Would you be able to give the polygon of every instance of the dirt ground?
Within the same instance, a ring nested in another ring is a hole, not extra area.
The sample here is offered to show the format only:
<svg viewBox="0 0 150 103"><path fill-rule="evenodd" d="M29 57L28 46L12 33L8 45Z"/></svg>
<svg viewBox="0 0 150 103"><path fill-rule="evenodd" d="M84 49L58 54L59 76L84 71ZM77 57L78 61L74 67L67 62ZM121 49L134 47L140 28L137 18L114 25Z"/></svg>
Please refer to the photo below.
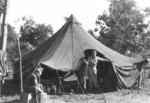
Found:
<svg viewBox="0 0 150 103"><path fill-rule="evenodd" d="M143 81L144 85L144 86L142 90L124 90L113 92L101 94L76 94L60 95L48 95L47 99L48 103L150 103L150 78L146 78L144 82ZM4 96L0 97L0 103L21 103L19 95L16 95L12 96Z"/></svg>
<svg viewBox="0 0 150 103"><path fill-rule="evenodd" d="M108 93L102 94L77 94L63 95L57 96L59 95L49 95L48 98L48 103L150 103L150 92L142 91L144 90L137 91L123 90L125 91L120 91ZM18 95L15 96L1 97L1 99L0 103L20 103L22 102L18 99L20 99Z"/></svg>

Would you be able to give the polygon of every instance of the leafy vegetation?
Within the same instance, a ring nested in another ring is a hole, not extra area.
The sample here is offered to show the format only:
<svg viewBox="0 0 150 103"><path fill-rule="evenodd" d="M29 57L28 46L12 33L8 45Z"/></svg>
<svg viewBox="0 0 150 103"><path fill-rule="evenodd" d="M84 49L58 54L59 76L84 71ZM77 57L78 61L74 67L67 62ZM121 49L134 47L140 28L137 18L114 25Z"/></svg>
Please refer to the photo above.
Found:
<svg viewBox="0 0 150 103"><path fill-rule="evenodd" d="M140 9L137 5L135 1L131 0L110 0L110 5L107 13L106 11L101 15L99 15L96 21L97 28L96 26L95 31L95 32L99 32L100 35L99 35L97 39L104 44L109 47L116 51L121 52L119 53L125 54L127 50L130 50L132 52L140 52L144 50L149 48L150 39L150 35L149 22L145 22L146 20L150 15L150 8Z"/></svg>
<svg viewBox="0 0 150 103"><path fill-rule="evenodd" d="M23 17L22 20L25 22L22 27L21 32L21 38L19 38L23 41L29 42L29 43L35 47L41 44L46 40L52 35L53 35L53 29L51 25L39 24L38 25L35 21L34 22L32 17L28 17L27 19L27 17Z"/></svg>
<svg viewBox="0 0 150 103"><path fill-rule="evenodd" d="M3 11L4 9L4 3L5 1L4 0L0 0L0 16Z"/></svg>
<svg viewBox="0 0 150 103"><path fill-rule="evenodd" d="M7 50L6 48L8 55L9 53L9 57L10 55L13 59L18 58L19 54L18 52L17 41L16 35L17 35L14 29L11 25L8 24L7 27L8 32L7 43Z"/></svg>
<svg viewBox="0 0 150 103"><path fill-rule="evenodd" d="M53 30L51 25L39 24L38 24L34 21L32 17L24 17L21 19L25 22L24 23L21 28L20 43L20 47L22 52L22 56L28 52L32 48L28 48L31 47L36 48L36 46L40 45L42 43L46 40L52 35L53 35ZM10 56L14 59L18 58L19 56L17 44L17 35L19 35L15 32L15 28L8 24L7 29L8 27L8 31L7 46L7 51ZM24 49L25 51L26 53L24 53Z"/></svg>

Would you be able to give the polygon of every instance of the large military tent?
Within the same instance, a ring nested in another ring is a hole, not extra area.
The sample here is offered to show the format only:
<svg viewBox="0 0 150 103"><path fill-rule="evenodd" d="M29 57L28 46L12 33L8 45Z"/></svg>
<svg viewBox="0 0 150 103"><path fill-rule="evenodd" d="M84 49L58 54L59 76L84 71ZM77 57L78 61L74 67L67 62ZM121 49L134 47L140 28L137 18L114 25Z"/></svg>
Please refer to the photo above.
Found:
<svg viewBox="0 0 150 103"><path fill-rule="evenodd" d="M74 67L79 59L83 57L84 51L88 50L93 50L93 49L97 51L105 58L109 59L113 61L112 66L112 70L114 71L116 78L117 76L117 81L118 85L120 85L125 88L131 88L138 80L138 86L140 85L139 81L140 81L143 60L136 59L125 56L107 47L101 43L97 40L83 28L82 29L81 23L73 16L75 15L71 15L68 19L66 23L51 37L49 39L39 46L34 50L22 58L25 65L24 67L31 64L35 65L40 64L45 65L53 69L63 71L71 71ZM26 72L29 72L31 68L28 69L22 71Z"/></svg>

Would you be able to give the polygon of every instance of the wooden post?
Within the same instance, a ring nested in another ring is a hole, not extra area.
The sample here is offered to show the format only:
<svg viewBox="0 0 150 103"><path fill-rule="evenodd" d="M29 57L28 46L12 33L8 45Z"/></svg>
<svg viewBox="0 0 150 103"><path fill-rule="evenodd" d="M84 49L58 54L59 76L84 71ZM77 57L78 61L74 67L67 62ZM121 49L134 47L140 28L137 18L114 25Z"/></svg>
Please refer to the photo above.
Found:
<svg viewBox="0 0 150 103"><path fill-rule="evenodd" d="M143 90L145 86L145 64L144 67L143 70L144 68L144 72L143 83Z"/></svg>
<svg viewBox="0 0 150 103"><path fill-rule="evenodd" d="M19 63L20 67L19 65L20 69L20 94L23 90L23 84L22 71L22 65L21 52L19 38L19 34L17 38L17 42L19 53Z"/></svg>

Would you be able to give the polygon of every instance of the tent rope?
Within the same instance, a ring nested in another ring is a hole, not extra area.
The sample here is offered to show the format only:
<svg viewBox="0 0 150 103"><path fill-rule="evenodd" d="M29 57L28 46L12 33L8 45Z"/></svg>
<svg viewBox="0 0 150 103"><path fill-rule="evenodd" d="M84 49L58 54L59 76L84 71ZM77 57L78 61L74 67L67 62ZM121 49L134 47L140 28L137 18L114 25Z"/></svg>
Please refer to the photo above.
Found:
<svg viewBox="0 0 150 103"><path fill-rule="evenodd" d="M33 68L35 66L31 67L22 73L23 74ZM19 76L18 74L14 79L13 77L13 80L17 79ZM4 85L9 83L12 81L8 81L8 82L4 84ZM3 86L3 85L2 85L2 86Z"/></svg>
<svg viewBox="0 0 150 103"><path fill-rule="evenodd" d="M23 69L27 66L32 63L29 63L23 66ZM13 72L14 75L16 73L19 72L19 70L16 70L15 72ZM32 66L33 68L34 66ZM33 64L34 65L34 64Z"/></svg>

